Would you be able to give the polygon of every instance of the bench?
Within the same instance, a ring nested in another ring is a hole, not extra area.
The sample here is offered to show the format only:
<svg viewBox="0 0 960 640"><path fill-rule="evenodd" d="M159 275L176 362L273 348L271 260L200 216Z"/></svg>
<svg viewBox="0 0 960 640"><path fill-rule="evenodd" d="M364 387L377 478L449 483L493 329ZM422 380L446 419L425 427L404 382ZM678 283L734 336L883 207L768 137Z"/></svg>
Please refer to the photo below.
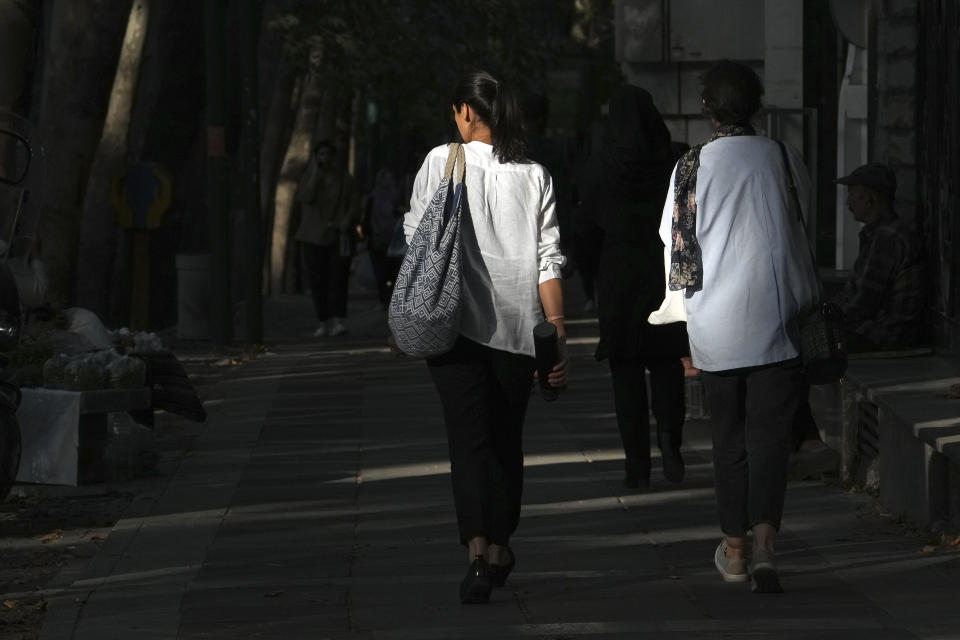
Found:
<svg viewBox="0 0 960 640"><path fill-rule="evenodd" d="M20 483L51 484L72 486L101 482L110 475L104 466L103 449L109 433L108 416L112 413L149 410L151 406L151 390L148 386L131 389L108 389L88 391L72 391L42 388L24 388L17 416L21 433L21 460L16 481Z"/></svg>
<svg viewBox="0 0 960 640"><path fill-rule="evenodd" d="M951 385L960 383L960 361L932 354L928 350L911 353L878 353L851 355L848 370L842 381L834 385L820 385L811 388L811 406L826 443L841 453L843 480L878 490L881 498L890 510L925 525L940 521L960 523L960 399L950 392Z"/></svg>

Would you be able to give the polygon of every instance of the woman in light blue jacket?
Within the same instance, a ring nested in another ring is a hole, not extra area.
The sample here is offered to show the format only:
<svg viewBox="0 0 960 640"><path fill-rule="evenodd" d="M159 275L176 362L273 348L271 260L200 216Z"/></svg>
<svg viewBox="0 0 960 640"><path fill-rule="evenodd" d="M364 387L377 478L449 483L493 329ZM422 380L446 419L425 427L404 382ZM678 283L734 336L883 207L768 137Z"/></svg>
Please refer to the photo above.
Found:
<svg viewBox="0 0 960 640"><path fill-rule="evenodd" d="M818 295L817 276L790 190L788 171L792 172L802 202L809 198L809 182L799 158L793 153L786 168L778 142L756 134L749 123L759 109L763 86L754 72L744 65L723 60L703 76L702 104L716 129L709 141L690 150L675 167L660 227L661 239L670 250L668 297L682 295L693 364L700 369L713 425L713 453L717 501L723 538L715 551L715 566L726 582L745 582L752 576L754 592L781 592L774 556L774 542L782 517L792 421L804 384L794 317ZM752 557L748 566L747 533L752 533Z"/></svg>

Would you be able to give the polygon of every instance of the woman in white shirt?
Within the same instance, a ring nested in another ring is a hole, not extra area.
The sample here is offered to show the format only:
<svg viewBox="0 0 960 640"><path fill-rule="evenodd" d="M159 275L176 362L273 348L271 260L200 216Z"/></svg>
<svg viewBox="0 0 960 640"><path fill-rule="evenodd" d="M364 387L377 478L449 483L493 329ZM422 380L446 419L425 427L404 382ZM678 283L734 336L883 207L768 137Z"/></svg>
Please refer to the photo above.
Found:
<svg viewBox="0 0 960 640"><path fill-rule="evenodd" d="M715 551L714 564L726 582L745 582L752 576L754 592L782 592L774 560L774 540L781 523L792 420L803 389L795 320L798 310L812 302L817 292L816 274L789 189L788 170L792 170L803 202L808 196L808 181L795 154L786 168L777 142L756 134L749 123L759 109L763 88L757 75L745 65L722 60L703 76L702 104L717 129L709 141L690 150L677 164L666 201L660 228L661 239L671 251L667 288L682 295L693 364L700 370L711 413L716 494L723 538ZM752 561L747 565L747 533L753 533Z"/></svg>
<svg viewBox="0 0 960 640"><path fill-rule="evenodd" d="M545 319L555 324L561 341L565 340L560 269L563 265L551 177L543 167L524 158L521 118L517 102L505 86L487 72L473 72L456 86L452 102L454 119L464 143L466 163L464 182L468 205L461 223L463 280L460 335L452 351L427 361L443 406L450 454L452 482L461 544L467 545L470 568L459 589L462 603L488 602L492 586L501 586L516 562L508 543L519 522L523 475L522 428L535 367L533 327ZM442 177L449 149L444 145L431 149L417 175L403 226L409 243ZM548 377L552 387L566 386L565 356Z"/></svg>

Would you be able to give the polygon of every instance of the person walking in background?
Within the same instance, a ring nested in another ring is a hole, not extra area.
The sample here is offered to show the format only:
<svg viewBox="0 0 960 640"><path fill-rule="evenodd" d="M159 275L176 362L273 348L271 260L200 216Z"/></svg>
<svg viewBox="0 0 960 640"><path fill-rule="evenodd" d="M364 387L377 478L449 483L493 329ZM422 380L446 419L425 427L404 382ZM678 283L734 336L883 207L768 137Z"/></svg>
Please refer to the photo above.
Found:
<svg viewBox="0 0 960 640"><path fill-rule="evenodd" d="M299 183L296 198L301 208L301 218L295 237L300 247L306 278L314 304L318 324L314 337L335 336L346 333L348 285L353 244L357 235L362 234L358 193L353 177L334 165L336 151L332 142L325 140L314 144L312 156Z"/></svg>
<svg viewBox="0 0 960 640"><path fill-rule="evenodd" d="M467 547L469 569L459 588L462 603L487 602L493 586L503 585L516 560L508 542L519 524L523 479L522 430L535 367L533 327L545 318L555 324L562 342L565 337L561 280L562 258L551 178L542 166L524 159L521 115L515 98L503 82L484 72L474 72L459 81L451 101L454 120L464 144L466 163L464 182L468 207L462 221L462 289L459 337L451 352L426 360L442 404L450 453L451 475L460 542ZM430 150L417 175L403 226L409 243L443 175L448 149L444 144ZM553 387L566 385L565 355L548 376Z"/></svg>
<svg viewBox="0 0 960 640"><path fill-rule="evenodd" d="M377 172L374 187L367 197L364 209L364 234L367 239L367 245L377 285L379 303L385 308L389 303L394 281L400 266L401 258L388 256L387 250L393 237L398 218L398 190L393 172L388 168L383 167Z"/></svg>
<svg viewBox="0 0 960 640"><path fill-rule="evenodd" d="M716 131L706 143L694 147L677 163L664 207L660 230L661 240L671 249L665 310L678 295L685 311L693 366L699 367L712 421L715 489L723 537L714 554L714 565L726 582L744 582L751 578L754 593L782 592L775 560L775 541L782 519L793 418L802 394L804 379L794 318L800 309L812 303L818 293L817 276L789 190L788 171L792 171L801 202L809 202L809 182L797 153L790 151L790 167L785 167L778 142L756 135L750 121L761 108L762 83L753 70L739 63L721 61L708 70L702 80L702 104ZM747 534L752 532L753 541L748 565Z"/></svg>
<svg viewBox="0 0 960 640"><path fill-rule="evenodd" d="M573 219L573 187L568 162L562 140L548 135L547 126L550 110L550 101L547 95L540 93L532 93L525 98L522 107L527 155L529 159L542 165L550 174L554 188L556 213L560 232L561 252L566 256L573 251L575 244ZM565 279L571 271L573 260L566 260L563 271Z"/></svg>
<svg viewBox="0 0 960 640"><path fill-rule="evenodd" d="M684 477L684 464L680 451L685 411L684 398L684 368L680 358L689 354L684 322L652 326L646 319L659 306L664 288L663 247L657 232L671 171L676 159L668 130L647 91L630 85L619 88L610 99L607 136L598 154L593 179L584 185L582 213L604 232L599 262L598 294L600 339L596 352L597 360L609 359L617 420L625 455L625 487L646 489L650 484L650 400L657 425L657 443L661 453L663 475L670 482L680 482ZM649 368L651 397L648 401L646 373Z"/></svg>

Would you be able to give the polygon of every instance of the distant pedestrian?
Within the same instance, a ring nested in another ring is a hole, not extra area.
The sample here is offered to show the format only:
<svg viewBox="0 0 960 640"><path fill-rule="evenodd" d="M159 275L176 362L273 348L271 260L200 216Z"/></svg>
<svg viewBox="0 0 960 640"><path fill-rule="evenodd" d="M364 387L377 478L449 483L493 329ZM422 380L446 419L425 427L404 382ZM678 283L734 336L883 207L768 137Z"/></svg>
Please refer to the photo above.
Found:
<svg viewBox="0 0 960 640"><path fill-rule="evenodd" d="M533 327L545 318L555 324L561 340L565 339L560 273L563 265L551 177L541 165L525 160L521 118L517 102L503 82L482 71L465 76L455 88L451 105L466 157L464 184L469 207L462 224L462 307L460 317L460 336L450 352L427 361L444 410L460 542L468 548L469 569L459 588L462 603L488 602L492 587L503 585L516 560L508 544L519 523L523 482L522 430L535 367ZM404 227L409 242L441 180L448 153L447 144L431 149L417 175ZM567 383L565 356L549 376L550 385L561 387Z"/></svg>
<svg viewBox="0 0 960 640"><path fill-rule="evenodd" d="M548 133L548 124L550 112L550 100L545 93L532 93L524 99L522 107L527 155L529 159L543 166L550 174L554 190L556 212L560 234L561 250L565 257L572 252L575 245L574 238L573 209L574 201L572 178L563 138ZM563 271L565 278L571 270L572 260L565 262Z"/></svg>
<svg viewBox="0 0 960 640"><path fill-rule="evenodd" d="M647 91L629 84L616 90L609 102L608 128L603 146L599 149L592 178L584 187L584 205L580 211L604 232L599 262L598 299L600 339L596 352L597 359L609 359L617 420L625 455L625 487L630 488L649 488L651 471L650 438L650 402L656 419L658 447L661 453L662 471L667 481L680 482L686 472L680 450L685 410L683 356L690 355L684 322L651 326L646 317L659 306L664 290L663 247L657 232L672 168L677 158L667 128ZM650 369L650 399L647 392L646 369Z"/></svg>
<svg viewBox="0 0 960 640"><path fill-rule="evenodd" d="M340 335L347 332L346 326L349 273L354 243L360 230L360 210L358 193L352 176L335 165L336 150L332 142L326 140L315 143L311 159L299 183L296 197L301 207L301 219L295 237L299 244L307 279L319 324L314 333L315 337Z"/></svg>
<svg viewBox="0 0 960 640"><path fill-rule="evenodd" d="M750 122L761 106L762 84L754 71L738 62L720 61L703 75L702 104L716 131L705 144L693 147L676 165L663 213L659 235L671 250L667 294L679 295L685 309L693 365L700 369L712 421L715 488L723 537L714 554L714 564L726 582L745 582L752 576L754 592L781 592L775 559L775 536L781 525L793 417L801 398L803 378L794 319L800 309L810 304L817 295L817 275L789 192L787 171L792 169L803 203L809 199L809 182L798 155L791 151L790 168L786 168L777 142L756 134ZM748 572L747 534L754 535Z"/></svg>
<svg viewBox="0 0 960 640"><path fill-rule="evenodd" d="M399 193L393 172L388 168L384 167L377 172L373 189L367 196L364 208L364 228L368 251L377 283L378 297L381 304L385 309L389 303L395 279L400 266L401 258L388 255L388 248L393 237L399 215L398 199Z"/></svg>

